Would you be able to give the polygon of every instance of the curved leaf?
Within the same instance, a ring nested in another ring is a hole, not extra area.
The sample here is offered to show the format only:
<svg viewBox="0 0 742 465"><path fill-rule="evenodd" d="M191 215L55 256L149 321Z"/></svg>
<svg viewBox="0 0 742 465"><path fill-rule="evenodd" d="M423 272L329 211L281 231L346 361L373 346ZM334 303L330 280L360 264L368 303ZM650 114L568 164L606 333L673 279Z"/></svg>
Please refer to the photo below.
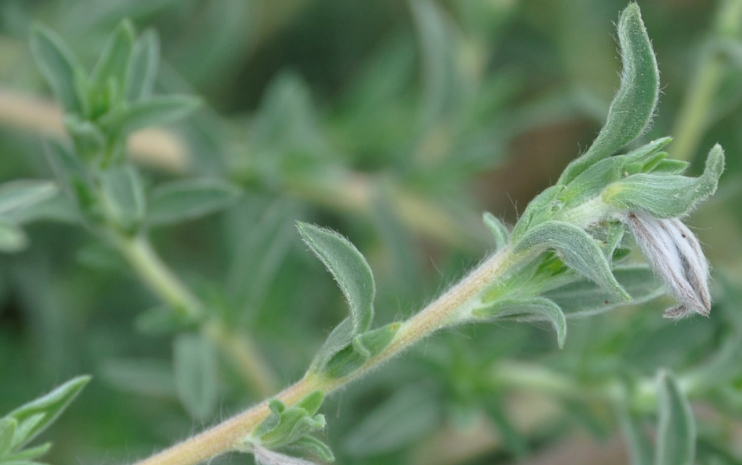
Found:
<svg viewBox="0 0 742 465"><path fill-rule="evenodd" d="M558 346L562 348L566 337L567 329L566 318L560 307L554 302L548 299L540 297L533 298L520 300L504 300L496 302L495 304L481 309L477 309L472 312L473 316L479 318L493 319L506 318L512 318L518 321L528 321L544 319L549 321L553 326L557 334Z"/></svg>
<svg viewBox="0 0 742 465"><path fill-rule="evenodd" d="M695 443L696 437L694 420L689 403L673 375L667 371L663 371L658 376L659 424L655 465L693 465L695 453Z"/></svg>

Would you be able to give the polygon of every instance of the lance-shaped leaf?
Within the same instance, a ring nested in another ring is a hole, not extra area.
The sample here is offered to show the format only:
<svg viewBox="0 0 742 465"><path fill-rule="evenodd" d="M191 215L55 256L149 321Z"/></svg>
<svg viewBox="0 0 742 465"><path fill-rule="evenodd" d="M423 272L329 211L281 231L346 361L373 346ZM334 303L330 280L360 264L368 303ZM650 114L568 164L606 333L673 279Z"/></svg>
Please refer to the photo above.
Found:
<svg viewBox="0 0 742 465"><path fill-rule="evenodd" d="M205 420L211 415L217 406L219 395L217 358L214 346L207 338L199 334L182 334L176 338L174 345L174 369L176 389L180 399L190 414L196 419Z"/></svg>
<svg viewBox="0 0 742 465"><path fill-rule="evenodd" d="M129 20L125 20L120 23L116 29L107 40L100 57L92 73L92 84L96 90L101 91L108 83L112 79L116 79L121 86L127 74L127 68L134 43L135 33L133 24Z"/></svg>
<svg viewBox="0 0 742 465"><path fill-rule="evenodd" d="M352 344L340 347L339 344L334 352L326 352L327 343L320 352L317 363L312 366L321 368L324 374L333 378L341 378L352 373L362 366L369 358L377 355L385 349L393 339L401 325L399 322L389 324L371 331L355 336L352 340ZM327 358L326 353L332 355Z"/></svg>
<svg viewBox="0 0 742 465"><path fill-rule="evenodd" d="M13 438L18 425L17 420L11 417L6 417L1 419L0 420L0 461L9 452L11 447Z"/></svg>
<svg viewBox="0 0 742 465"><path fill-rule="evenodd" d="M552 324L557 334L558 344L560 348L563 346L566 336L567 329L566 318L560 307L551 300L540 297L533 297L533 298L518 300L505 300L499 301L492 305L484 308L473 310L472 315L477 318L490 319L510 318L520 321L547 320Z"/></svg>
<svg viewBox="0 0 742 465"><path fill-rule="evenodd" d="M617 412L623 436L627 444L631 465L652 465L652 460L653 452L649 438L646 433L642 430L640 420L625 406L621 406Z"/></svg>
<svg viewBox="0 0 742 465"><path fill-rule="evenodd" d="M696 437L694 420L688 400L678 385L677 381L671 373L664 371L657 376L659 409L659 423L655 461L655 465L693 465L695 453L695 443Z"/></svg>
<svg viewBox="0 0 742 465"><path fill-rule="evenodd" d="M0 186L0 215L6 215L18 209L22 209L43 201L55 195L59 191L54 183L49 181L29 180L19 180L6 183Z"/></svg>
<svg viewBox="0 0 742 465"><path fill-rule="evenodd" d="M131 54L127 72L125 95L126 100L130 102L135 102L151 95L157 73L159 61L159 43L157 35L154 31L146 31L142 35L135 43Z"/></svg>
<svg viewBox="0 0 742 465"><path fill-rule="evenodd" d="M17 421L19 426L16 432L13 448L20 447L27 443L49 426L75 398L91 378L87 376L79 376L58 387L48 394L26 404L9 413L7 417L13 418ZM17 434L23 429L23 434ZM31 426L24 428L24 424Z"/></svg>
<svg viewBox="0 0 742 465"><path fill-rule="evenodd" d="M30 43L32 54L41 73L51 88L54 95L66 112L75 113L81 113L83 106L77 92L75 84L75 69L80 67L74 55L70 52L62 39L52 31L40 24L35 24L32 29Z"/></svg>
<svg viewBox="0 0 742 465"><path fill-rule="evenodd" d="M528 230L514 248L514 253L525 252L537 252L549 249L555 249L566 265L596 283L605 290L629 301L630 296L616 280L611 271L609 263L595 240L580 228L569 223L551 220L540 224Z"/></svg>
<svg viewBox="0 0 742 465"><path fill-rule="evenodd" d="M605 312L626 304L625 300L618 296L605 290L592 281L584 280L579 280L545 292L543 296L553 301L560 306L568 317L583 317ZM636 304L645 302L661 295L665 292L662 284L650 268L644 265L633 265L613 269L614 276L621 285L631 296L631 303Z"/></svg>
<svg viewBox="0 0 742 465"><path fill-rule="evenodd" d="M714 193L717 187L719 179L724 169L724 151L717 143L710 151L705 165L705 169L702 175L696 178L649 173L633 175L610 185L603 191L603 201L625 211L639 211L646 212L657 218L671 218L683 216L693 209L696 204Z"/></svg>
<svg viewBox="0 0 742 465"><path fill-rule="evenodd" d="M101 124L107 131L117 134L127 135L146 127L163 125L174 122L187 116L198 108L201 104L200 100L193 97L181 95L171 95L173 96L154 97L136 102L127 107L124 111L115 113L102 119Z"/></svg>
<svg viewBox="0 0 742 465"><path fill-rule="evenodd" d="M495 239L495 250L498 251L507 245L510 240L510 233L505 225L497 218L489 212L485 212L483 215L483 221Z"/></svg>
<svg viewBox="0 0 742 465"><path fill-rule="evenodd" d="M369 327L373 318L373 303L375 295L375 284L371 269L363 256L346 238L335 232L305 223L298 223L298 229L304 241L324 264L336 280L345 297L350 309L350 323L353 336L365 332Z"/></svg>
<svg viewBox="0 0 742 465"><path fill-rule="evenodd" d="M218 179L193 179L191 180L177 181L164 184L153 190L149 200L147 222L151 226L155 226L178 223L210 214L230 206L240 197L241 190L238 186Z"/></svg>
<svg viewBox="0 0 742 465"><path fill-rule="evenodd" d="M100 178L101 187L106 199L105 205L109 218L119 226L127 230L134 229L144 218L146 206L143 184L138 172L133 166L127 164L111 167L100 173Z"/></svg>
<svg viewBox="0 0 742 465"><path fill-rule="evenodd" d="M650 124L657 103L659 92L659 73L654 53L637 4L632 3L621 14L618 24L618 36L623 68L620 87L610 106L607 119L599 134L587 152L569 165L560 178L559 184L567 184L582 172L596 162L610 155L642 134Z"/></svg>

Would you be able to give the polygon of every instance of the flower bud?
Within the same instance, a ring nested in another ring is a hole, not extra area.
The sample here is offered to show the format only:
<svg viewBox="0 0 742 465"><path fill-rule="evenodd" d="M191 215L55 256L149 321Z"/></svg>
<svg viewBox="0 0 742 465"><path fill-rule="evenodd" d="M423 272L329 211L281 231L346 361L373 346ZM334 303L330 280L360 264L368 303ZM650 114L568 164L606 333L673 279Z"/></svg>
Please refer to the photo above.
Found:
<svg viewBox="0 0 742 465"><path fill-rule="evenodd" d="M664 315L669 318L682 318L694 312L707 316L711 308L711 300L708 286L709 266L698 241L694 234L678 218L658 219L644 213L631 212L626 215L626 220L643 254L655 272L664 282L670 294L678 300L679 306L665 310Z"/></svg>

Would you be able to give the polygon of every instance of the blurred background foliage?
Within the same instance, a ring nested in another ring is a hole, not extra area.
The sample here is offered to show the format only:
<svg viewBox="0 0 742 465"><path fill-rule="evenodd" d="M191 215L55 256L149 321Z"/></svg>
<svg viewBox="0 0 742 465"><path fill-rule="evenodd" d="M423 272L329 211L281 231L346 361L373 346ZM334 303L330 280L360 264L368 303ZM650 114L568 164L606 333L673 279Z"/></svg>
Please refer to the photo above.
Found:
<svg viewBox="0 0 742 465"><path fill-rule="evenodd" d="M486 209L512 223L533 195L548 186L598 131L618 82L619 65L612 27L625 1L435 0L355 2L337 0L2 0L0 10L0 180L50 177L38 134L57 131L45 84L28 53L30 22L39 20L60 34L89 68L112 29L125 17L160 34L162 61L156 89L202 96L206 104L193 118L144 139L135 151L150 189L162 181L196 177L226 178L244 188L238 200L219 214L150 231L155 247L183 280L233 327L251 335L253 350L268 362L276 388L298 379L329 331L346 313L342 297L329 275L300 242L293 222L310 221L341 231L367 256L376 275L380 324L414 313L492 248L479 215ZM738 340L742 332L742 221L741 196L742 110L742 1L666 0L640 3L658 57L664 89L654 127L644 140L672 134L671 154L691 161L719 141L728 153L728 168L718 194L690 218L714 265L715 306L711 317L673 322L663 319L661 301L570 322L566 348L560 352L548 327L518 324L466 327L433 338L327 402L328 438L340 463L369 464L627 463L609 388L630 377L650 380L661 366L682 374L702 373L691 394L699 424L698 464L730 464L742 462L742 373ZM173 337L143 333L138 315L159 303L116 254L82 228L61 221L29 224L30 249L0 257L0 412L6 412L77 373L93 373L94 381L51 433L56 444L47 460L56 463L123 463L148 454L263 398L222 359L209 375L211 397L194 406L181 403L173 366ZM219 459L244 464L248 456Z"/></svg>

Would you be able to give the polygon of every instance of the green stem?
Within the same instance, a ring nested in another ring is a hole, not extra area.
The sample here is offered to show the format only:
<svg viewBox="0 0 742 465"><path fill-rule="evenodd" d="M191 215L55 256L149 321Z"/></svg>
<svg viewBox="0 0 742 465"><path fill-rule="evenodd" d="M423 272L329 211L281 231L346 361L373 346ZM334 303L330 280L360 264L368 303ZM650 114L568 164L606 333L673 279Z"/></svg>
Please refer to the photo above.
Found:
<svg viewBox="0 0 742 465"><path fill-rule="evenodd" d="M139 235L132 237L116 232L111 227L111 237L113 242L141 279L158 297L177 313L187 318L198 319L204 316L204 304L177 277L158 256L145 236ZM260 396L266 396L273 392L277 383L274 375L265 361L258 356L252 342L245 333L241 335L217 321L207 321L202 327L203 332L219 349L231 359L239 374L248 386Z"/></svg>
<svg viewBox="0 0 742 465"><path fill-rule="evenodd" d="M676 135L673 145L673 158L688 161L692 159L704 134L708 128L712 111L712 103L724 75L727 60L720 52L707 49L701 58L698 69L687 90L685 98L672 133ZM742 26L742 0L726 0L718 10L713 31L713 35L718 38L739 37Z"/></svg>
<svg viewBox="0 0 742 465"><path fill-rule="evenodd" d="M487 260L453 287L418 313L402 324L391 343L379 354L369 359L356 371L345 377L335 379L308 372L304 378L275 396L286 405L293 405L310 393L319 390L328 394L362 377L411 346L440 329L455 324L460 313L466 310L475 299L496 280L519 266L525 257L512 255L509 248L505 248ZM266 400L261 403L234 417L174 446L137 463L137 465L194 465L235 449L269 414L268 404Z"/></svg>

